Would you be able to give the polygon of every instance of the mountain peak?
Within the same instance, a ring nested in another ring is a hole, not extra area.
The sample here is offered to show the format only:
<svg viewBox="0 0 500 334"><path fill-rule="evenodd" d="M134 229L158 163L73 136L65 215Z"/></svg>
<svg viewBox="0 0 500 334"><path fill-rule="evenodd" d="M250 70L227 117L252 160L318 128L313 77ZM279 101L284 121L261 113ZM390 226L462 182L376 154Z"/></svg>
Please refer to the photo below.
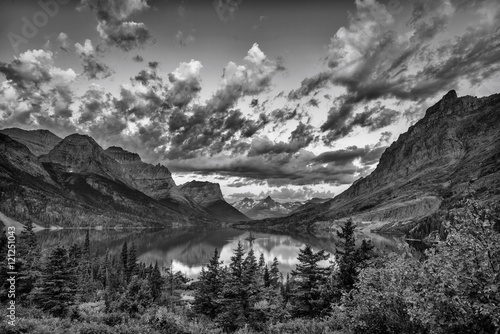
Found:
<svg viewBox="0 0 500 334"><path fill-rule="evenodd" d="M24 145L28 148L30 152L36 156L40 156L49 153L62 139L51 132L47 130L42 129L34 130L25 130L18 128L7 128L0 130L0 132L8 136L14 140Z"/></svg>
<svg viewBox="0 0 500 334"><path fill-rule="evenodd" d="M442 100L447 101L452 101L458 99L458 98L457 94L455 90L450 90L447 94L443 96Z"/></svg>
<svg viewBox="0 0 500 334"><path fill-rule="evenodd" d="M136 153L131 152L127 151L120 147L116 146L110 146L105 150L106 154L107 154L116 160L121 164L129 163L140 162L142 161L139 155Z"/></svg>
<svg viewBox="0 0 500 334"><path fill-rule="evenodd" d="M206 205L215 202L219 200L224 200L219 184L210 182L202 181L191 181L184 184L179 187L183 193L191 198L197 203L201 205Z"/></svg>

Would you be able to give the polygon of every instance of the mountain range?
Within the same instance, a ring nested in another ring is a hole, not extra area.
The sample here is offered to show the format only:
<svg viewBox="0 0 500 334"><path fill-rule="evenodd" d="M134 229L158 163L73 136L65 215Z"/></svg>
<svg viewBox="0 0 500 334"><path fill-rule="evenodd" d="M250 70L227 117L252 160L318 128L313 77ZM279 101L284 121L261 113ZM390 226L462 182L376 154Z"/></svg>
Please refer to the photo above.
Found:
<svg viewBox="0 0 500 334"><path fill-rule="evenodd" d="M473 194L480 203L500 203L500 94L479 98L470 96L458 97L455 91L451 91L438 102L427 110L424 117L413 125L385 150L375 170L369 175L354 182L347 190L330 200L314 199L307 202L278 203L270 197L259 200L246 198L231 205L225 201L218 184L194 181L181 185L176 185L168 168L160 164L154 165L142 161L139 155L117 147L102 148L88 135L74 134L62 139L46 130L28 131L14 128L0 130L0 211L10 217L22 221L29 219L42 226L178 226L207 224L234 224L238 227L269 228L284 230L310 230L328 228L351 217L361 227L375 231L411 234L429 222L430 217L442 215L466 196Z"/></svg>
<svg viewBox="0 0 500 334"><path fill-rule="evenodd" d="M269 218L283 217L287 216L296 211L299 211L314 203L321 203L326 201L329 199L314 198L307 201L282 202L277 202L269 196L264 199L256 200L249 198L245 198L239 201L232 203L233 206L250 218L257 220Z"/></svg>
<svg viewBox="0 0 500 334"><path fill-rule="evenodd" d="M380 232L403 233L410 235L430 221L429 217L442 216L451 208L459 204L462 198L473 195L481 204L500 203L500 94L479 98L470 96L458 97L455 91L450 91L437 103L426 111L425 116L410 128L385 150L375 170L368 176L357 180L345 191L327 202L307 207L284 218L266 219L253 222L250 226L293 230L330 228L340 222L350 218L363 228Z"/></svg>
<svg viewBox="0 0 500 334"><path fill-rule="evenodd" d="M162 226L204 224L219 224L250 219L225 201L218 184L203 183L203 187L197 187L198 183L189 183L179 187L175 183L168 168L159 164L154 165L143 162L138 155L118 147L110 147L105 150L97 144L93 138L79 134L73 134L62 139L46 130L35 130L29 131L13 128L0 130L0 211L9 216L24 222L28 219L42 226L144 226Z"/></svg>

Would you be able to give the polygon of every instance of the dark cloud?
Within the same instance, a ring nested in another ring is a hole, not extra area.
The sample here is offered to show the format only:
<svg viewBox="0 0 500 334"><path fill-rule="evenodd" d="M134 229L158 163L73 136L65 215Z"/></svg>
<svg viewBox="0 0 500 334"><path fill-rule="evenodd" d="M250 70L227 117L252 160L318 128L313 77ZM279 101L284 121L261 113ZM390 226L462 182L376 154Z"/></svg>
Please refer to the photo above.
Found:
<svg viewBox="0 0 500 334"><path fill-rule="evenodd" d="M380 157L386 147L381 147L371 148L370 146L366 146L362 148L355 146L353 146L346 149L337 150L333 151L325 152L319 155L312 160L313 161L320 164L329 163L333 164L337 166L343 166L347 164L351 164L355 159L361 159L362 164L371 164L377 161Z"/></svg>
<svg viewBox="0 0 500 334"><path fill-rule="evenodd" d="M359 107L372 101L392 98L418 105L437 95L456 87L464 80L474 85L492 77L500 71L500 36L497 22L500 17L500 2L491 0L466 2L461 0L453 1L418 0L413 2L411 15L406 24L410 32L400 33L397 27L403 16L391 11L386 5L376 1L356 1L357 11L351 15L348 26L340 28L331 41L327 60L328 69L311 78L304 79L300 88L289 93L289 99L298 99L308 95L330 83L345 90L329 113L327 119L320 129L326 133L324 139L327 144L349 134L352 130L351 121L363 125L363 111L356 120L353 115ZM456 10L471 10L472 7L479 16L489 13L487 18L477 21L466 29L462 36L448 38L442 34ZM394 113L385 112L374 126L380 128L394 120Z"/></svg>
<svg viewBox="0 0 500 334"><path fill-rule="evenodd" d="M148 67L153 70L156 70L158 68L159 64L159 62L155 61L151 61L149 62L148 63Z"/></svg>
<svg viewBox="0 0 500 334"><path fill-rule="evenodd" d="M198 95L201 90L201 82L200 71L202 67L201 62L192 60L190 63L181 63L179 67L173 72L169 74L169 80L172 86L169 90L168 97L170 103L177 107L181 108L187 105Z"/></svg>
<svg viewBox="0 0 500 334"><path fill-rule="evenodd" d="M131 59L135 62L143 62L144 60L144 59L141 55L137 55L135 56Z"/></svg>
<svg viewBox="0 0 500 334"><path fill-rule="evenodd" d="M83 69L83 73L90 79L106 78L112 75L115 72L108 66L96 57L96 52L90 40L86 39L84 46L78 43L75 44L76 51L82 60Z"/></svg>
<svg viewBox="0 0 500 334"><path fill-rule="evenodd" d="M205 158L201 157L183 160L177 160L168 162L169 168L175 172L195 172L201 174L218 174L226 176L232 176L259 181L265 181L269 186L298 185L327 184L335 185L350 184L356 179L355 174L363 170L353 165L337 166L327 164L326 166L316 164L311 160L315 156L311 153L302 151L292 156L288 155L276 155L245 157L236 157L230 158L226 156L218 156L211 158Z"/></svg>
<svg viewBox="0 0 500 334"><path fill-rule="evenodd" d="M331 77L331 73L328 71L320 73L313 77L304 79L301 83L301 87L299 89L290 91L288 95L288 99L292 100L296 100L301 98L305 96L309 96L311 92L326 87L330 81Z"/></svg>
<svg viewBox="0 0 500 334"><path fill-rule="evenodd" d="M151 35L147 27L142 23L131 21L128 19L133 15L149 8L146 0L112 0L108 1L94 0L81 0L79 9L85 9L93 11L96 14L98 22L97 29L102 39L109 45L117 47L125 51L128 51L138 47L142 47L146 43L151 40Z"/></svg>
<svg viewBox="0 0 500 334"><path fill-rule="evenodd" d="M314 107L318 107L319 105L319 101L317 99L313 98L311 99L307 102L308 107L309 106Z"/></svg>
<svg viewBox="0 0 500 334"><path fill-rule="evenodd" d="M88 123L90 124L94 123L97 119L102 117L111 107L111 103L110 96L106 94L103 88L97 85L91 85L90 87L81 98L80 112L80 116L77 123L82 124Z"/></svg>

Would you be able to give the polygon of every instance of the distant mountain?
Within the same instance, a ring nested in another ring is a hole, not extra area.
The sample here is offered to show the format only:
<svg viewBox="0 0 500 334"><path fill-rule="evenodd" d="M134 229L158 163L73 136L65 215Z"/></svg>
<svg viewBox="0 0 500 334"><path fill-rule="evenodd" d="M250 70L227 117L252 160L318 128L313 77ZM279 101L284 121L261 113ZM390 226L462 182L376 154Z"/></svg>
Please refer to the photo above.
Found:
<svg viewBox="0 0 500 334"><path fill-rule="evenodd" d="M62 139L51 132L47 130L24 130L17 128L9 128L0 130L0 133L7 135L14 140L23 144L29 149L31 153L37 156L48 154Z"/></svg>
<svg viewBox="0 0 500 334"><path fill-rule="evenodd" d="M240 201L233 203L233 206L243 213L247 216L253 219L262 219L276 217L281 217L285 216L289 214L304 204L303 202L285 202L283 203L277 202L269 196L267 198L260 200L254 200L249 198L245 198Z"/></svg>
<svg viewBox="0 0 500 334"><path fill-rule="evenodd" d="M226 202L220 189L220 185L216 183L192 181L179 186L179 190L186 196L216 216L225 221L246 221L251 220L246 216L230 204Z"/></svg>
<svg viewBox="0 0 500 334"><path fill-rule="evenodd" d="M329 198L312 198L303 203L303 205L301 205L295 208L291 213L295 213L315 206L318 204L321 204L326 202L330 200Z"/></svg>
<svg viewBox="0 0 500 334"><path fill-rule="evenodd" d="M335 221L351 218L359 224L378 231L410 233L426 222L425 218L431 215L443 213L467 194L474 193L481 203L489 202L498 203L500 199L500 94L479 98L468 96L458 98L455 91L450 91L443 99L426 111L425 117L412 126L393 143L383 154L377 167L369 176L359 179L348 189L330 201L303 209L283 219L259 221L254 224L283 229L312 229L331 224Z"/></svg>
<svg viewBox="0 0 500 334"><path fill-rule="evenodd" d="M142 162L139 156L115 147L104 151L90 136L74 134L61 140L46 154L36 157L27 146L4 134L0 134L0 211L7 215L22 221L30 220L43 226L94 226L98 225L109 226L159 226L221 223L224 219L185 196L176 186L168 169L160 165L155 166ZM15 131L9 130L13 133L25 133Z"/></svg>

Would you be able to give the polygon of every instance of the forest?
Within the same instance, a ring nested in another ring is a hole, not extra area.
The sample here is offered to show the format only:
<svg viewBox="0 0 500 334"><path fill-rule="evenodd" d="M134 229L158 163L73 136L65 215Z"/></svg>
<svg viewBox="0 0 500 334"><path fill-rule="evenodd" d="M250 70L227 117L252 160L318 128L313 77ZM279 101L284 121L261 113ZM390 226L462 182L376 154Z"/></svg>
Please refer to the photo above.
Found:
<svg viewBox="0 0 500 334"><path fill-rule="evenodd" d="M178 271L138 262L136 245L124 243L120 255L99 255L93 251L88 233L83 244L75 244L68 248L57 247L43 252L30 222L16 239L16 258L15 323L9 323L10 287L7 258L9 246L8 233L1 232L0 249L4 263L0 269L2 312L0 333L101 334L123 333L130 334L166 333L173 334L204 333L309 333L500 333L500 222L498 209L482 207L474 200L467 199L460 208L450 213L440 228L446 229L446 238L437 241L418 257L409 246L397 252L388 254L375 250L368 240L356 241L354 236L355 224L348 220L337 233L342 242L336 246L335 260L328 266L319 265L330 256L323 250L316 252L309 245L301 249L298 257L299 265L285 278L279 271L277 258L270 266L251 250L245 253L241 243L234 249L229 266L222 266L217 248L196 281L191 281Z"/></svg>

